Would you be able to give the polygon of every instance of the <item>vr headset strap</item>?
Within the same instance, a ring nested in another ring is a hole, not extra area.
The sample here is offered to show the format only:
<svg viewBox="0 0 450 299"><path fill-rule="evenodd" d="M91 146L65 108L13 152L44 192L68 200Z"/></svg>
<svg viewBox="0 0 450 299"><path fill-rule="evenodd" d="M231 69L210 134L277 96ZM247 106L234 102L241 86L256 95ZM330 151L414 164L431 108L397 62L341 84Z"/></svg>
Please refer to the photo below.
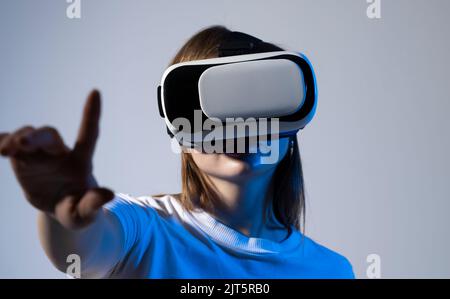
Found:
<svg viewBox="0 0 450 299"><path fill-rule="evenodd" d="M225 35L224 40L219 46L218 50L219 52L219 57L225 57L229 56L251 54L258 53L266 51L265 42L255 37L241 32L235 31L231 31Z"/></svg>

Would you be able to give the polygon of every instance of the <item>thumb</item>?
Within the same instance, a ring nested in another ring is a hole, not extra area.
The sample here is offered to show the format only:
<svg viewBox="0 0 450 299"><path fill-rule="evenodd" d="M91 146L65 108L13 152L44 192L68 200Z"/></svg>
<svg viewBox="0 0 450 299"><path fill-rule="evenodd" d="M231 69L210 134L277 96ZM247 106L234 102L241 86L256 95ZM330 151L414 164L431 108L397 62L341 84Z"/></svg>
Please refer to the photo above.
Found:
<svg viewBox="0 0 450 299"><path fill-rule="evenodd" d="M86 192L81 199L71 195L67 196L55 206L55 218L65 227L71 229L76 229L84 227L90 224L94 220L97 213L102 206L114 198L114 194L111 190L104 188L95 188Z"/></svg>
<svg viewBox="0 0 450 299"><path fill-rule="evenodd" d="M105 204L114 198L114 194L111 190L104 188L95 188L86 192L84 196L83 196L78 204L77 208L78 214L81 219L89 220L93 218L96 214L99 209Z"/></svg>
<svg viewBox="0 0 450 299"><path fill-rule="evenodd" d="M89 160L92 158L95 148L96 143L99 133L99 123L101 108L101 97L99 91L93 90L88 97L84 107L82 118L77 138L73 152L80 158L83 160Z"/></svg>

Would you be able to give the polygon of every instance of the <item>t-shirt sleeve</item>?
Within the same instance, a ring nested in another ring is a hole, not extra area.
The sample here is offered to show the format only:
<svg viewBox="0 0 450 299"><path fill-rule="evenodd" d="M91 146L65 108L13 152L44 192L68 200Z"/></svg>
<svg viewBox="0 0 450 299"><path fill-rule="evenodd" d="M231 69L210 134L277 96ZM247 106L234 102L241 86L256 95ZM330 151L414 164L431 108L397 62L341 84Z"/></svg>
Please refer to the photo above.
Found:
<svg viewBox="0 0 450 299"><path fill-rule="evenodd" d="M345 279L355 279L355 276L352 265L348 259L346 257L342 256L340 258L339 265L339 269L340 269L339 273L338 278Z"/></svg>
<svg viewBox="0 0 450 299"><path fill-rule="evenodd" d="M342 255L320 244L309 238L305 238L307 246L306 246L309 258L318 268L319 277L323 277L337 279L354 279L355 277L352 265L348 259Z"/></svg>
<svg viewBox="0 0 450 299"><path fill-rule="evenodd" d="M139 198L135 198L123 193L116 193L115 198L104 206L107 212L112 213L120 222L124 239L124 242L121 255L121 260L127 255L134 246L139 245L138 242L142 240L143 236L148 235L154 221L157 216L156 212L147 199Z"/></svg>

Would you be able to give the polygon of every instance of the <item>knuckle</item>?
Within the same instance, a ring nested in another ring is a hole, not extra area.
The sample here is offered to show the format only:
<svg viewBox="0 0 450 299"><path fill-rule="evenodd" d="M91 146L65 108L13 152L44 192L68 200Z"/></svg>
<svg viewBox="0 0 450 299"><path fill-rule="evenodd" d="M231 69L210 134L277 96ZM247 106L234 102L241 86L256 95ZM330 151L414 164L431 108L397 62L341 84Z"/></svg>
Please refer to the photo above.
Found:
<svg viewBox="0 0 450 299"><path fill-rule="evenodd" d="M19 130L22 131L26 131L33 130L34 128L34 127L30 125L26 125L24 126Z"/></svg>
<svg viewBox="0 0 450 299"><path fill-rule="evenodd" d="M57 129L51 126L45 126L41 128L42 132L44 132L51 135L51 136L57 138L55 137L59 137L59 133Z"/></svg>
<svg viewBox="0 0 450 299"><path fill-rule="evenodd" d="M30 131L34 129L33 127L29 125L24 125L26 126L23 126L16 130L12 135L16 137L17 136L21 135L25 132L26 132Z"/></svg>
<svg viewBox="0 0 450 299"><path fill-rule="evenodd" d="M34 131L34 128L31 126L23 126L23 127L16 131L11 137L11 142L16 146L20 146L24 145L25 139L26 141L26 136L30 134L30 133Z"/></svg>
<svg viewBox="0 0 450 299"><path fill-rule="evenodd" d="M0 136L0 145L6 140L8 139L11 134L9 133L1 133Z"/></svg>

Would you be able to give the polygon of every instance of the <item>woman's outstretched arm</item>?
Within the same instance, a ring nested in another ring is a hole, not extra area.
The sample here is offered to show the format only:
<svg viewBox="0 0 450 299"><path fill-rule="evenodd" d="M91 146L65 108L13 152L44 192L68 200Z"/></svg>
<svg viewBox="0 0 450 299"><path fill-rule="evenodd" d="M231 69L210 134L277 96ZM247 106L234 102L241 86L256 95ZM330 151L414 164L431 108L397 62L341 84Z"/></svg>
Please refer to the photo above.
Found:
<svg viewBox="0 0 450 299"><path fill-rule="evenodd" d="M125 250L124 245L124 238L120 223L116 217L102 208L98 213L93 222L84 228L72 230L63 226L54 218L46 213L40 212L38 216L38 227L41 243L47 255L57 269L66 273L71 261L66 259L71 255L76 253L80 258L80 270L82 278L98 278L105 277L113 267L123 256Z"/></svg>
<svg viewBox="0 0 450 299"><path fill-rule="evenodd" d="M42 244L47 254L58 269L65 271L67 255L72 254L78 254L81 259L81 272L91 274L95 276L105 273L115 265L122 253L124 236L119 221L102 207L106 203L114 198L114 193L107 189L99 187L93 175L92 159L99 132L100 104L100 95L98 91L92 91L86 102L76 143L72 149L66 146L58 131L51 127L34 128L30 126L26 126L12 133L0 133L0 154L9 158L15 174L28 201L41 212L39 218L39 227Z"/></svg>

